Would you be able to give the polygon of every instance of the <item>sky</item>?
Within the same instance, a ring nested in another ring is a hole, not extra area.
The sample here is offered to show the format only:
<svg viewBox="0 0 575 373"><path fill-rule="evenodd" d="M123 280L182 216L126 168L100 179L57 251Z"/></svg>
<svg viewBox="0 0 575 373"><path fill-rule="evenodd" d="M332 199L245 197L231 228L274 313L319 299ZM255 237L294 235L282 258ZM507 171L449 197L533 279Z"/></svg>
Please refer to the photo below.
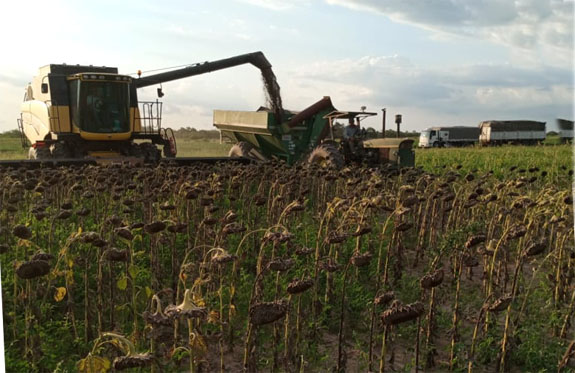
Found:
<svg viewBox="0 0 575 373"><path fill-rule="evenodd" d="M328 95L338 110L359 110L362 106L380 114L364 123L381 129L381 109L386 107L388 128L392 127L394 114L403 114L402 130L418 131L430 126L475 125L484 119L528 119L546 121L548 130L555 129L555 118L573 119L573 28L574 0L217 0L111 1L31 0L11 3L0 15L0 32L4 57L0 59L0 132L15 128L26 85L43 65L58 63L115 66L124 74L153 70L219 59L261 50L271 63L280 85L285 109L301 110ZM190 127L212 129L212 110L255 110L266 102L259 71L250 64L163 84L163 125L171 128ZM156 86L139 91L139 100L156 100Z"/></svg>

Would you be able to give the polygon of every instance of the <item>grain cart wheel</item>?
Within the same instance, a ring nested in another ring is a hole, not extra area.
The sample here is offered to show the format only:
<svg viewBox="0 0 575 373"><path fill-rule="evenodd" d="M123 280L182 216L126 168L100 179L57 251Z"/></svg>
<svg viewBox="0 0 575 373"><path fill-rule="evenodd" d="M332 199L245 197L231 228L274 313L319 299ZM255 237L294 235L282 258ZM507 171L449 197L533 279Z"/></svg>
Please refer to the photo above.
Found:
<svg viewBox="0 0 575 373"><path fill-rule="evenodd" d="M313 164L318 164L323 167L332 168L338 169L343 168L345 162L342 155L339 151L334 145L328 144L321 144L316 147L310 154L308 158L308 163Z"/></svg>
<svg viewBox="0 0 575 373"><path fill-rule="evenodd" d="M253 145L247 142L241 141L233 145L228 154L229 157L234 158L242 157L256 160L260 158L255 154L256 150Z"/></svg>
<svg viewBox="0 0 575 373"><path fill-rule="evenodd" d="M38 160L47 159L51 158L51 154L49 148L50 147L44 146L46 147L41 147L33 148L35 147L30 147L28 155L28 159Z"/></svg>

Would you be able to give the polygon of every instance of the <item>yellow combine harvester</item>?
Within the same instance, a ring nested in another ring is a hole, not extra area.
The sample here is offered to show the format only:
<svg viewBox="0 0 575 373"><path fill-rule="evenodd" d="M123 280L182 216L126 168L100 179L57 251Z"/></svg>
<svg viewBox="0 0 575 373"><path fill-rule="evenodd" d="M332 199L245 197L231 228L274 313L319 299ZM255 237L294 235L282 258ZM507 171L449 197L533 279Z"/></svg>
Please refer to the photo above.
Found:
<svg viewBox="0 0 575 373"><path fill-rule="evenodd" d="M104 160L133 159L149 162L159 161L161 157L160 146L166 158L175 157L177 151L173 131L161 127L162 103L158 101L138 102L137 89L158 84L158 97L162 96L161 83L249 63L261 69L268 90L276 82L270 65L261 51L211 62L199 63L182 68L139 78L118 74L118 68L107 67L54 64L41 67L39 73L27 87L18 123L24 145L30 145L29 158L52 163L56 161L94 159Z"/></svg>
<svg viewBox="0 0 575 373"><path fill-rule="evenodd" d="M117 68L109 67L52 64L42 67L39 73L27 87L18 125L31 145L29 152L29 159L80 159L85 157L106 158L132 157L148 160L159 160L160 153L156 145L163 145L165 155L170 158L176 154L171 132L161 129L161 102L146 102L138 103L135 79L129 76L118 74ZM146 140L139 143L135 140Z"/></svg>

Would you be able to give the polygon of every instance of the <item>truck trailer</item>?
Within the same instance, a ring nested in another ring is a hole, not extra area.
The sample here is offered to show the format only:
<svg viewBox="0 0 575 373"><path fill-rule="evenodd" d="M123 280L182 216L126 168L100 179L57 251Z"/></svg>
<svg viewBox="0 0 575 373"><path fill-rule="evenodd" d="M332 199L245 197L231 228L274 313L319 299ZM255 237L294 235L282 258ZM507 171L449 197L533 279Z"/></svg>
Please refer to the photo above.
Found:
<svg viewBox="0 0 575 373"><path fill-rule="evenodd" d="M422 148L437 147L448 147L472 145L478 141L480 131L478 127L458 126L452 127L434 127L428 128L421 132L418 146Z"/></svg>
<svg viewBox="0 0 575 373"><path fill-rule="evenodd" d="M559 129L559 136L561 140L562 143L572 142L574 137L574 122L569 120L561 119L558 118L556 121Z"/></svg>
<svg viewBox="0 0 575 373"><path fill-rule="evenodd" d="M496 120L483 121L479 125L480 131L479 140L480 144L485 145L515 144L534 145L546 139L546 123L542 122L526 120L508 120L504 121Z"/></svg>

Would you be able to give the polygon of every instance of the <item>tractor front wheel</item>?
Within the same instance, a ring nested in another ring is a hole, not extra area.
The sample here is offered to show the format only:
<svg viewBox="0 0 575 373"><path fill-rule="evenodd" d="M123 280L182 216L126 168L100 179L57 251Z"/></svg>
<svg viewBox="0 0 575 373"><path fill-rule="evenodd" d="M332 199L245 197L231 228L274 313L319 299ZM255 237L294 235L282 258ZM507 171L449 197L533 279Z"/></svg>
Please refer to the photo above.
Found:
<svg viewBox="0 0 575 373"><path fill-rule="evenodd" d="M339 150L333 145L329 144L321 144L316 147L310 154L308 158L308 164L318 164L323 167L329 168L333 168L338 169L343 168L345 162L343 157Z"/></svg>

